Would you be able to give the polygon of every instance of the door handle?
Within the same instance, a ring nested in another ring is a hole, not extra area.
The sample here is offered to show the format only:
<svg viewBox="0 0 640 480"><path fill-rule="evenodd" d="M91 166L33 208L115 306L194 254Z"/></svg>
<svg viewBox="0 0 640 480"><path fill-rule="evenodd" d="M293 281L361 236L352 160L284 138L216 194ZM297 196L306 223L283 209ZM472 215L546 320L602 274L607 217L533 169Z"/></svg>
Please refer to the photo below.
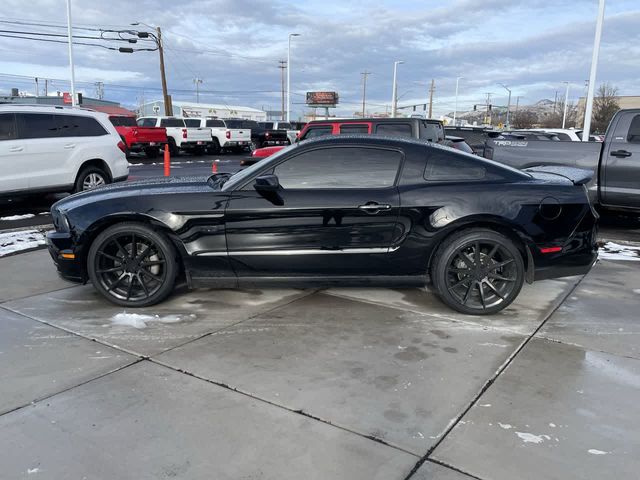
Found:
<svg viewBox="0 0 640 480"><path fill-rule="evenodd" d="M71 149L75 148L76 145L74 144L68 144L64 145L64 148L67 149Z"/></svg>
<svg viewBox="0 0 640 480"><path fill-rule="evenodd" d="M20 152L24 150L24 147L20 146L15 146L17 147L12 147L8 150L11 152Z"/></svg>
<svg viewBox="0 0 640 480"><path fill-rule="evenodd" d="M385 204L379 204L375 202L369 202L366 204L358 206L358 209L365 211L367 213L371 214L375 214L379 212L380 211L389 210L391 209L391 205Z"/></svg>
<svg viewBox="0 0 640 480"><path fill-rule="evenodd" d="M625 150L616 150L618 151L614 151L610 152L610 155L613 156L621 158L624 157L629 157L633 154L632 153Z"/></svg>

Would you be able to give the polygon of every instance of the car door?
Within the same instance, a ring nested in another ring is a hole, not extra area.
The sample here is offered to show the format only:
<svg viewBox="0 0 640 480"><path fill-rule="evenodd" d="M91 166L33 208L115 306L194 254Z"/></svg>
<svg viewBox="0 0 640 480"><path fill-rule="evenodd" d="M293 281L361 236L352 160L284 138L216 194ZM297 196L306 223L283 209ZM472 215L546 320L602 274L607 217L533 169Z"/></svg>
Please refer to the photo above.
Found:
<svg viewBox="0 0 640 480"><path fill-rule="evenodd" d="M403 153L396 149L366 147L354 145L313 147L295 153L269 170L278 177L280 185L279 191L268 194L257 192L254 177L232 193L225 213L228 254L238 277L275 276L355 276L387 273L390 269L387 251L397 234L396 224L399 207L399 199L396 181L403 159Z"/></svg>
<svg viewBox="0 0 640 480"><path fill-rule="evenodd" d="M26 155L23 164L29 176L29 189L37 189L66 186L66 184L72 184L73 180L65 182L60 177L60 173L64 166L66 154L62 144L63 140L59 136L59 130L54 113L27 113L17 112L16 117L19 138L24 141Z"/></svg>
<svg viewBox="0 0 640 480"><path fill-rule="evenodd" d="M640 208L640 114L635 112L627 112L619 115L616 125L612 125L613 133L605 146L605 150L603 154L603 169L601 181L602 200L605 205Z"/></svg>
<svg viewBox="0 0 640 480"><path fill-rule="evenodd" d="M29 185L29 176L28 156L25 143L23 139L18 138L17 131L16 122L14 113L0 113L0 192L8 192L27 189Z"/></svg>

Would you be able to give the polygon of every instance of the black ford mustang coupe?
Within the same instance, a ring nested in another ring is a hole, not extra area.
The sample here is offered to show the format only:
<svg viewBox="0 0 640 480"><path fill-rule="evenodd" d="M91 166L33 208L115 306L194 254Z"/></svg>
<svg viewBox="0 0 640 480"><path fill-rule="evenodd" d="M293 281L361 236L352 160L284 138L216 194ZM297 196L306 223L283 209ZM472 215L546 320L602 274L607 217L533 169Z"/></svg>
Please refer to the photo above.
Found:
<svg viewBox="0 0 640 480"><path fill-rule="evenodd" d="M172 292L177 277L184 276L189 287L214 286L225 288L264 285L317 286L336 285L425 286L429 279L442 300L452 308L467 314L490 314L507 307L516 297L525 281L587 273L597 257L596 230L597 216L589 202L586 187L591 172L569 168L543 167L521 171L449 148L416 140L368 136L334 136L301 142L233 175L217 174L207 178L163 178L119 184L77 194L57 202L51 209L56 230L47 235L49 250L62 277L79 282L91 281L98 291L115 304L138 308L158 303Z"/></svg>

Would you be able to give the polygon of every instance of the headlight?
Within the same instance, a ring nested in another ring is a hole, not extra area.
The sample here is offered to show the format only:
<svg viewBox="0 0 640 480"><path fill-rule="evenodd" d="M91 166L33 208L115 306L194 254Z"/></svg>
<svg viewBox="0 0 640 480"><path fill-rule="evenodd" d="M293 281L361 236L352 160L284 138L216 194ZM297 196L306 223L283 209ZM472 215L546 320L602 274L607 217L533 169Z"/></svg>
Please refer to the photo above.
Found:
<svg viewBox="0 0 640 480"><path fill-rule="evenodd" d="M51 211L53 224L56 231L61 232L70 232L70 227L69 222L67 218L63 213L58 210L54 208Z"/></svg>

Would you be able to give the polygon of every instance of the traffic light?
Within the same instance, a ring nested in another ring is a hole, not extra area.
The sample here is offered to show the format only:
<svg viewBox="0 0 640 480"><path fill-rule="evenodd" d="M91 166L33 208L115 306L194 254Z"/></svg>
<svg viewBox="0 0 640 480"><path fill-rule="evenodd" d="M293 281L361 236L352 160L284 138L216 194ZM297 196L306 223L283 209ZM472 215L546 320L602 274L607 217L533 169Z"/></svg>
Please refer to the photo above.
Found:
<svg viewBox="0 0 640 480"><path fill-rule="evenodd" d="M473 109L475 112L477 109L477 105L474 104Z"/></svg>

